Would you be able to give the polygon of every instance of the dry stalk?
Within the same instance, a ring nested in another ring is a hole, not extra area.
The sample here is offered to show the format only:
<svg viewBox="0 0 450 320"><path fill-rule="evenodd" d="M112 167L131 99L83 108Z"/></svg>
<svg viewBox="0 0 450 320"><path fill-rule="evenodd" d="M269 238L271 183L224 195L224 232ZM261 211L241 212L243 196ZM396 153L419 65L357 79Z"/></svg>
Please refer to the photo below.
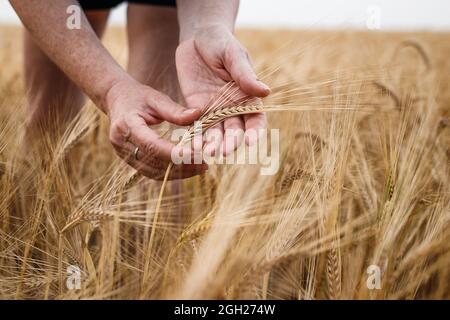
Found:
<svg viewBox="0 0 450 320"><path fill-rule="evenodd" d="M341 267L339 253L337 248L333 246L333 248L329 250L327 257L327 275L328 291L330 299L336 300L340 298L341 292Z"/></svg>
<svg viewBox="0 0 450 320"><path fill-rule="evenodd" d="M91 210L80 210L75 212L69 216L67 220L65 225L61 231L62 234L69 229L83 222L94 221L100 221L112 218L115 215L100 208Z"/></svg>
<svg viewBox="0 0 450 320"><path fill-rule="evenodd" d="M138 182L141 175L138 171L134 171L132 175L128 178L124 184L123 189L126 190L127 190L133 186Z"/></svg>
<svg viewBox="0 0 450 320"><path fill-rule="evenodd" d="M70 151L76 146L89 130L91 128L88 126L86 126L75 135L69 140L66 142L60 154L60 157L58 158L65 158Z"/></svg>
<svg viewBox="0 0 450 320"><path fill-rule="evenodd" d="M384 84L379 81L373 81L372 83L379 89L383 95L388 95L394 102L395 106L399 109L401 109L402 103L401 99L398 96L395 92Z"/></svg>
<svg viewBox="0 0 450 320"><path fill-rule="evenodd" d="M284 190L288 188L297 180L304 178L312 179L314 178L313 175L304 170L300 168L289 174L284 178L281 184L281 189Z"/></svg>
<svg viewBox="0 0 450 320"><path fill-rule="evenodd" d="M426 67L427 71L431 69L432 68L431 61L428 54L420 43L414 40L407 40L402 42L401 42L398 48L397 47L397 51L404 48L412 48L416 50L423 61Z"/></svg>

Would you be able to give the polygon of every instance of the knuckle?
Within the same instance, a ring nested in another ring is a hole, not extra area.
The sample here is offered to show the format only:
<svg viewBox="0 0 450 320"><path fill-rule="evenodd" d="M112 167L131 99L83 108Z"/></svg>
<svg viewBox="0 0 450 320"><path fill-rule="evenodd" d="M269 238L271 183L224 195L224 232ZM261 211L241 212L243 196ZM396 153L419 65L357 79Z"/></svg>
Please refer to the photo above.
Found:
<svg viewBox="0 0 450 320"><path fill-rule="evenodd" d="M156 158L152 158L148 159L147 163L153 167L158 168L159 168L163 166L163 162L160 160Z"/></svg>
<svg viewBox="0 0 450 320"><path fill-rule="evenodd" d="M164 94L163 94L159 92L158 92L155 97L159 102L166 102L170 101L169 97Z"/></svg>
<svg viewBox="0 0 450 320"><path fill-rule="evenodd" d="M154 107L156 107L159 105L168 101L168 97L161 93L156 91L150 95L149 94L148 100L149 104Z"/></svg>
<svg viewBox="0 0 450 320"><path fill-rule="evenodd" d="M111 130L109 134L109 140L112 145L115 149L119 148L121 144L118 138L116 133Z"/></svg>
<svg viewBox="0 0 450 320"><path fill-rule="evenodd" d="M125 135L127 130L127 126L125 122L121 119L119 120L115 120L111 121L109 135L110 140L117 140L120 136L124 136Z"/></svg>
<svg viewBox="0 0 450 320"><path fill-rule="evenodd" d="M157 93L152 93L147 96L147 102L151 107L155 107L157 104L157 96L156 98Z"/></svg>
<svg viewBox="0 0 450 320"><path fill-rule="evenodd" d="M173 101L168 97L166 95L160 94L158 97L158 105L159 105L165 108L172 108L173 106Z"/></svg>
<svg viewBox="0 0 450 320"><path fill-rule="evenodd" d="M122 133L122 131L125 131L126 124L125 123L122 119L111 120L111 126L110 124L111 131L118 132L118 133Z"/></svg>
<svg viewBox="0 0 450 320"><path fill-rule="evenodd" d="M158 151L156 145L153 141L149 141L149 142L144 143L142 152L143 151L144 152L146 157L157 157L158 153Z"/></svg>

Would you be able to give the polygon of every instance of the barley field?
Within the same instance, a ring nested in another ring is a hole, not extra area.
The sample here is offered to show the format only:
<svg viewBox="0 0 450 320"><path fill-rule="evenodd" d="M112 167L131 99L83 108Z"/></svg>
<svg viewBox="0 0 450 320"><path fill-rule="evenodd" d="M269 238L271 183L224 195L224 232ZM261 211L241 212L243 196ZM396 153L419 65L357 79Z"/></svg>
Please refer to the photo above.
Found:
<svg viewBox="0 0 450 320"><path fill-rule="evenodd" d="M272 87L272 94L264 100L264 106L239 105L220 108L203 115L203 123L216 123L234 114L267 110L270 128L279 129L280 170L274 175L260 175L260 165L212 165L204 175L179 182L152 181L140 176L116 157L108 139L106 117L90 105L54 139L44 134L37 139L39 148L33 148L24 140L27 112L22 76L20 28L0 27L0 299L409 299L450 299L450 33L385 33L239 30L238 35L251 54L260 77ZM103 41L123 65L127 57L124 30L111 28ZM217 98L219 102L233 88L231 83ZM71 280L74 273L80 276L79 289Z"/></svg>

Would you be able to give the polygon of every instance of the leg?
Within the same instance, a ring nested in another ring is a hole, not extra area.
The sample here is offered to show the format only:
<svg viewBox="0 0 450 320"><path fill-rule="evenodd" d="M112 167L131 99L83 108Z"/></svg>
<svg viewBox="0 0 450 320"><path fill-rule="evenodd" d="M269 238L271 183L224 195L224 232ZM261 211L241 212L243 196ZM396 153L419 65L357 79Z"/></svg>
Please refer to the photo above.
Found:
<svg viewBox="0 0 450 320"><path fill-rule="evenodd" d="M129 49L128 73L136 79L136 80L168 95L175 101L179 101L181 97L178 81L175 63L175 53L179 40L179 29L176 8L133 4L129 4L128 9L127 25ZM172 181L170 185L172 194L176 195L181 194L181 182L177 181ZM181 208L181 198L173 204ZM179 208L174 214L181 217L181 212Z"/></svg>
<svg viewBox="0 0 450 320"><path fill-rule="evenodd" d="M27 90L27 95L30 111L30 115L28 126L30 129L39 128L46 128L55 120L62 121L69 120L78 113L85 101L84 96L80 89L55 65L35 43L29 34L26 31L24 47L25 83ZM109 13L109 11L91 11L86 13L87 17L98 36L101 37L104 31Z"/></svg>
<svg viewBox="0 0 450 320"><path fill-rule="evenodd" d="M176 8L168 7L143 5L139 4L130 4L128 7L128 20L127 24L129 47L129 55L128 70L131 76L140 82L150 86L168 95L176 101L179 99L179 89L175 66L175 53L179 39L179 29Z"/></svg>

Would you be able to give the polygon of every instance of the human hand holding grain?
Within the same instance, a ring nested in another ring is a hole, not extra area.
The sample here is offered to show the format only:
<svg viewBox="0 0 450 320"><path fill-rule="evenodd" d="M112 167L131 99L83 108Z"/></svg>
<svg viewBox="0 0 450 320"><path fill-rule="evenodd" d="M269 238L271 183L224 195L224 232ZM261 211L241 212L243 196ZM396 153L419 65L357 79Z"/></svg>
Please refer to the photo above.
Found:
<svg viewBox="0 0 450 320"><path fill-rule="evenodd" d="M239 90L231 98L230 104L246 96L255 97L266 97L270 92L269 87L257 79L248 54L233 34L235 16L237 11L238 1L214 1L206 3L202 1L179 1L178 6L181 42L176 53L176 66L181 89L188 108L203 108L229 81L233 81L239 86ZM262 129L266 128L266 117L264 113L258 113L230 118L208 130L214 137L213 142L206 145L205 150L208 154L213 154L218 150L227 155L240 145L244 137L244 131ZM225 130L234 130L238 134L224 135ZM246 144L253 144L250 134L246 140ZM251 103L260 103L259 99L253 99Z"/></svg>
<svg viewBox="0 0 450 320"><path fill-rule="evenodd" d="M175 103L167 96L134 80L112 57L102 44L92 28L84 13L81 13L81 24L79 29L67 29L66 24L66 9L70 6L79 4L74 0L62 0L50 4L44 1L25 1L11 0L13 6L33 39L46 54L77 86L83 90L100 109L108 115L110 122L110 140L117 154L142 174L153 179L162 179L166 169L171 160L171 151L174 145L158 136L149 126L166 121L179 125L188 125L200 116L200 110L189 110ZM174 166L169 179L187 178L205 171L207 165L181 164Z"/></svg>
<svg viewBox="0 0 450 320"><path fill-rule="evenodd" d="M165 121L181 126L190 124L200 116L200 110L184 108L173 101L167 96L149 87L132 80L127 80L116 84L109 90L106 99L106 111L111 122L109 137L116 153L130 165L146 176L157 180L161 180L171 160L172 150L175 146L155 133L150 127ZM187 178L204 172L208 166L204 164L182 164L173 166L169 179Z"/></svg>

